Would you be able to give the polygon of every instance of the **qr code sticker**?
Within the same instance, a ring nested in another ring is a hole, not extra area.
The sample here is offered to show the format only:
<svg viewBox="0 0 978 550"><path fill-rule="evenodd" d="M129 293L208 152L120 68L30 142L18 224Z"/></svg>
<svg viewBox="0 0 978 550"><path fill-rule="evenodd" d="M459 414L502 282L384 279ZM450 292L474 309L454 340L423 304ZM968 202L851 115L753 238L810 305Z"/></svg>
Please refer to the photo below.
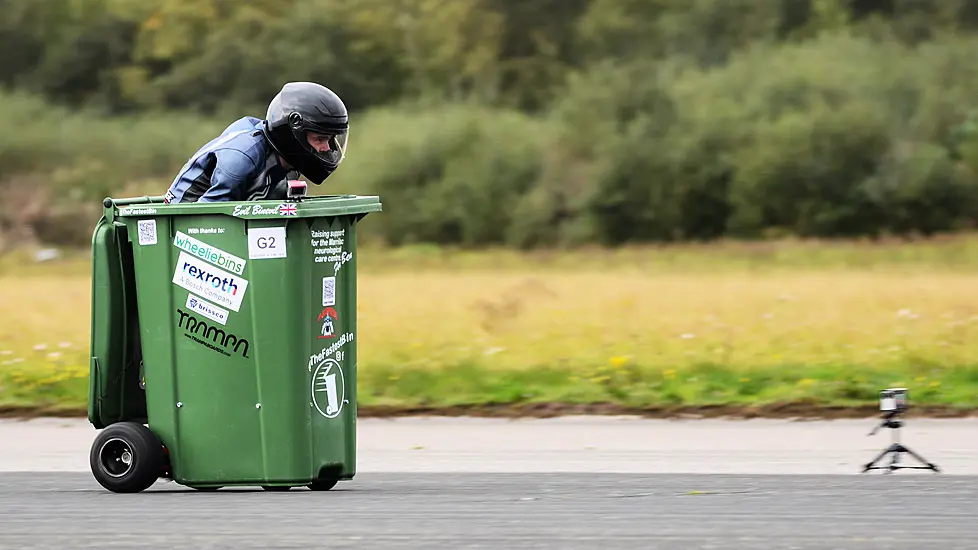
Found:
<svg viewBox="0 0 978 550"><path fill-rule="evenodd" d="M335 276L323 277L322 298L322 306L335 306Z"/></svg>
<svg viewBox="0 0 978 550"><path fill-rule="evenodd" d="M138 241L140 245L153 245L157 244L157 235L156 220L140 220L137 222L138 230Z"/></svg>

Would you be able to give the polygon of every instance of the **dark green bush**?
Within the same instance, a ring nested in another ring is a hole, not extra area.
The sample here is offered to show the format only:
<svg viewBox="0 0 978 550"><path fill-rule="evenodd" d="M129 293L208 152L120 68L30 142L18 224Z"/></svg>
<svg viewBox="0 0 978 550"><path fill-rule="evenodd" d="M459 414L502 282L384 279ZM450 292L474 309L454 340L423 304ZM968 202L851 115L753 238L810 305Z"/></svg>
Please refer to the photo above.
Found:
<svg viewBox="0 0 978 550"><path fill-rule="evenodd" d="M978 50L976 0L916 0L909 2L690 0L575 0L526 3L513 0L404 1L264 0L243 3L218 0L87 0L63 4L11 0L0 13L0 45L8 55L0 66L0 82L21 92L0 94L0 110L9 131L0 136L0 182L40 182L62 209L137 189L161 194L189 154L240 115L262 115L268 100L285 80L318 80L338 90L354 110L348 161L319 191L381 194L386 213L366 219L363 232L395 244L507 245L524 247L771 236L838 237L927 234L971 228L978 217ZM51 227L37 233L61 239Z"/></svg>
<svg viewBox="0 0 978 550"><path fill-rule="evenodd" d="M387 241L395 245L421 242L478 246L507 243L516 215L515 208L538 180L541 160L548 135L543 124L517 112L487 109L476 105L456 105L418 111L407 107L380 110L356 121L351 131L348 160L316 193L344 192L380 195L385 203L385 213L364 224L365 231L377 231Z"/></svg>
<svg viewBox="0 0 978 550"><path fill-rule="evenodd" d="M758 48L736 55L723 68L679 70L673 63L601 65L571 80L564 98L552 111L557 137L537 194L539 224L530 231L536 242L592 242L615 243L737 236L752 237L785 233L809 237L844 237L887 234L930 233L969 227L978 212L978 175L975 170L973 111L978 105L976 74L963 53L978 46L974 39L952 39L913 49L889 41L877 42L841 33L798 44Z"/></svg>

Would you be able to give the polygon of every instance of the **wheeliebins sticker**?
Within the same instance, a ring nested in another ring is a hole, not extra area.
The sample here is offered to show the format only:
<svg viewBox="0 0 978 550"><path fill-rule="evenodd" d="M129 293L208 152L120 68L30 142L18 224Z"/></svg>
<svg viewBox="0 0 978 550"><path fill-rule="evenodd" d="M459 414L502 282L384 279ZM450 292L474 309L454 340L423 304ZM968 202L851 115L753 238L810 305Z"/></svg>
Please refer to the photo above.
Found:
<svg viewBox="0 0 978 550"><path fill-rule="evenodd" d="M177 231L172 245L194 257L197 257L237 275L242 275L247 261L243 259L218 248L203 242L182 232Z"/></svg>

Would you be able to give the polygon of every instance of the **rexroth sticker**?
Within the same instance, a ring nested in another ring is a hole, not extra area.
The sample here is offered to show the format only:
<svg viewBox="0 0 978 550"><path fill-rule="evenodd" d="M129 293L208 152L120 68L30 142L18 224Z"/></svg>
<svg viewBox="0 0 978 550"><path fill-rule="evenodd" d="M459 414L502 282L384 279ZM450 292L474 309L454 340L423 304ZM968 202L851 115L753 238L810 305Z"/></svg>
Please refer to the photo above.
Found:
<svg viewBox="0 0 978 550"><path fill-rule="evenodd" d="M234 311L239 312L248 284L247 280L215 266L201 261L185 252L181 251L174 269L172 283L196 294L214 303Z"/></svg>

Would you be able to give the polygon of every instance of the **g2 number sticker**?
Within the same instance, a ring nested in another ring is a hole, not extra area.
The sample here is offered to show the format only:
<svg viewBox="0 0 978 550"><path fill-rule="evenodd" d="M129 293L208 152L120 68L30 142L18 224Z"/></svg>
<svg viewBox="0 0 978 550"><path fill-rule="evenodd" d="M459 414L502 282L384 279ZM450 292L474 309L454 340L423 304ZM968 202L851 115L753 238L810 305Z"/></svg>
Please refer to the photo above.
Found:
<svg viewBox="0 0 978 550"><path fill-rule="evenodd" d="M286 227L266 227L264 228L253 228L248 231L248 245L249 259L286 258Z"/></svg>

